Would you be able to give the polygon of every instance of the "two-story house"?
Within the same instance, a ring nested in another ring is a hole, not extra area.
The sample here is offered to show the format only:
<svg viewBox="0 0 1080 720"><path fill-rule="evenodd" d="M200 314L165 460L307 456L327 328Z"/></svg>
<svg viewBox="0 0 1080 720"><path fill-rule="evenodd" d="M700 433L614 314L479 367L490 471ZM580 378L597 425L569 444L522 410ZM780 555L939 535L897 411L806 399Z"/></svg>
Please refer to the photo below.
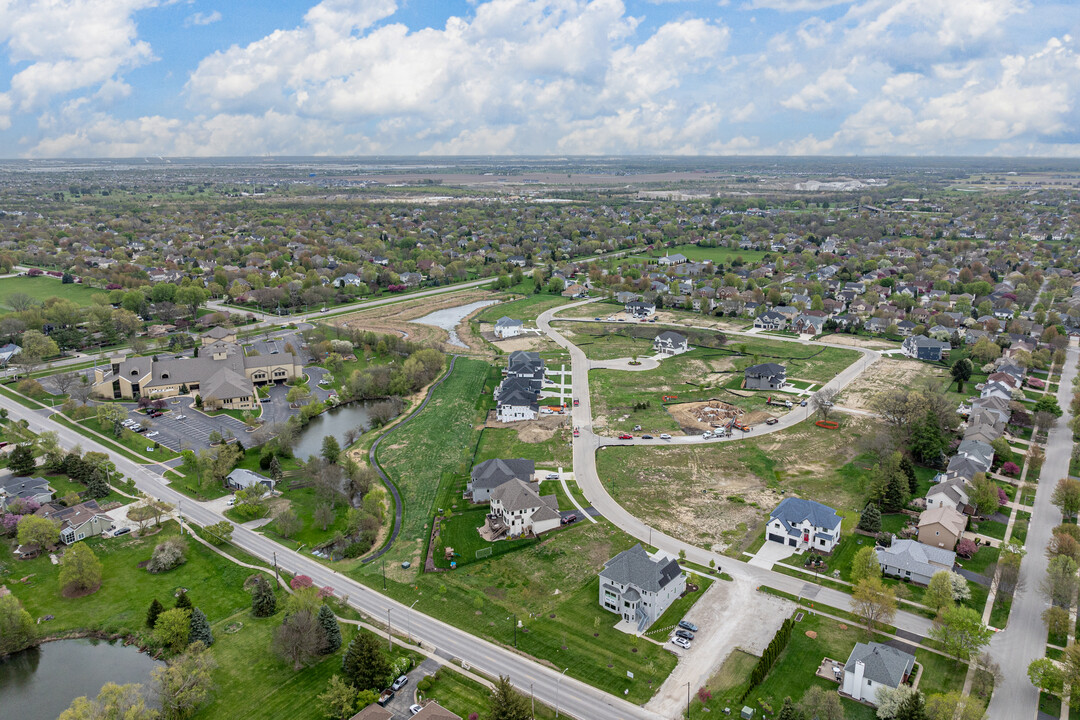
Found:
<svg viewBox="0 0 1080 720"><path fill-rule="evenodd" d="M638 632L644 631L667 610L669 606L685 592L686 586L684 574L675 557L659 552L650 556L639 543L633 547L620 553L606 563L599 575L599 603L605 609L621 616L623 622L636 623Z"/></svg>
<svg viewBox="0 0 1080 720"><path fill-rule="evenodd" d="M488 516L488 525L494 537L517 537L523 535L537 535L559 527L561 521L556 494L540 497L531 485L519 479L511 479L491 491L489 495L490 510Z"/></svg>
<svg viewBox="0 0 1080 720"><path fill-rule="evenodd" d="M812 549L827 553L832 552L840 539L841 519L832 508L817 502L795 497L786 497L770 514L770 519L766 527L766 536L769 541L781 543L800 550Z"/></svg>

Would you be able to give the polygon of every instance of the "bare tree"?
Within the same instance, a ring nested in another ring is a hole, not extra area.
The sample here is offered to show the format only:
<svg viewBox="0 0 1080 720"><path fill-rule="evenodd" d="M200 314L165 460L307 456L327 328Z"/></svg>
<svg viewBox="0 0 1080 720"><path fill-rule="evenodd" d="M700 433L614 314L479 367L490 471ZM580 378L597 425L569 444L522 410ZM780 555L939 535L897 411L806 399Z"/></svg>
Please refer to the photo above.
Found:
<svg viewBox="0 0 1080 720"><path fill-rule="evenodd" d="M273 648L278 654L293 663L294 670L298 671L307 663L319 656L323 642L321 629L314 614L307 610L301 610L287 616L274 633Z"/></svg>
<svg viewBox="0 0 1080 720"><path fill-rule="evenodd" d="M93 385L86 376L80 376L80 380L72 385L69 390L70 397L81 402L79 403L85 406L92 393Z"/></svg>
<svg viewBox="0 0 1080 720"><path fill-rule="evenodd" d="M343 486L343 470L339 464L318 461L319 468L313 472L313 479L316 495L323 501L329 504L333 510L340 501L345 500Z"/></svg>
<svg viewBox="0 0 1080 720"><path fill-rule="evenodd" d="M325 503L321 503L314 508L313 517L315 523L320 526L323 531L326 531L327 527L334 521L335 515L334 509L332 505Z"/></svg>
<svg viewBox="0 0 1080 720"><path fill-rule="evenodd" d="M77 372L70 371L57 374L51 378L52 383L61 395L69 395L73 386L79 382L81 376Z"/></svg>
<svg viewBox="0 0 1080 720"><path fill-rule="evenodd" d="M834 407L839 391L836 387L825 386L813 394L810 399L810 403L813 410L819 415L821 420L827 420Z"/></svg>

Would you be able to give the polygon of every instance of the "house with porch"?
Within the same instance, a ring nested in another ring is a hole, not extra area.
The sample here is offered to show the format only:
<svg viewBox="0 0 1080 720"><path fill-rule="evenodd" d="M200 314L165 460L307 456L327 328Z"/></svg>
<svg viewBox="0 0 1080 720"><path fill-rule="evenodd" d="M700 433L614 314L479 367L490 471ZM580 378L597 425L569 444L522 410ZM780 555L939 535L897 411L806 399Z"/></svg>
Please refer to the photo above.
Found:
<svg viewBox="0 0 1080 720"><path fill-rule="evenodd" d="M820 503L795 497L786 497L771 513L766 528L766 536L767 540L789 546L801 551L812 549L829 554L840 541L841 519L832 508Z"/></svg>
<svg viewBox="0 0 1080 720"><path fill-rule="evenodd" d="M674 557L660 551L650 556L640 543L608 560L599 574L599 603L604 609L619 615L624 622L636 624L638 633L644 631L670 607L686 590L685 574Z"/></svg>
<svg viewBox="0 0 1080 720"><path fill-rule="evenodd" d="M531 485L519 479L512 479L489 492L490 509L487 518L487 526L492 538L517 537L524 535L538 535L561 526L561 516L558 510L557 496L553 494L541 497Z"/></svg>
<svg viewBox="0 0 1080 720"><path fill-rule="evenodd" d="M653 343L653 348L656 353L667 355L676 355L684 353L689 350L688 341L687 337L679 333L672 331L664 331L656 336Z"/></svg>
<svg viewBox="0 0 1080 720"><path fill-rule="evenodd" d="M881 688L896 689L907 680L914 667L915 656L887 645L875 642L867 643L858 642L852 650L844 667L841 693L855 700L877 706L877 693Z"/></svg>

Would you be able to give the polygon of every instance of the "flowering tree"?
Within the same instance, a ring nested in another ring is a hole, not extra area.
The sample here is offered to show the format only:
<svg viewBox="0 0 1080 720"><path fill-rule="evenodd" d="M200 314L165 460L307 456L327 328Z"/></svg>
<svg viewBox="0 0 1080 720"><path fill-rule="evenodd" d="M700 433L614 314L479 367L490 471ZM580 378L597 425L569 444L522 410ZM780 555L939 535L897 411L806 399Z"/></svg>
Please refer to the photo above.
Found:
<svg viewBox="0 0 1080 720"><path fill-rule="evenodd" d="M1001 470L1002 474L1013 476L1019 474L1020 470L1019 466L1012 462L1007 462L1002 465Z"/></svg>
<svg viewBox="0 0 1080 720"><path fill-rule="evenodd" d="M303 575L297 575L290 581L290 587L294 590L311 587L313 586L313 581L309 576Z"/></svg>
<svg viewBox="0 0 1080 720"><path fill-rule="evenodd" d="M974 541L967 538L964 538L959 541L956 548L956 553L965 558L969 558L974 555L978 548Z"/></svg>

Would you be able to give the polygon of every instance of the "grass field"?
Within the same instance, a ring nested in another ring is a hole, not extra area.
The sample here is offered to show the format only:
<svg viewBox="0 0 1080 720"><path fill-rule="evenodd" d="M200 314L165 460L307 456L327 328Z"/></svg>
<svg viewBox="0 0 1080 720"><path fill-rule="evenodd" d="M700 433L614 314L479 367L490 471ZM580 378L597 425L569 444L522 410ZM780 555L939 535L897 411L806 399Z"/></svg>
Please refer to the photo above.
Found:
<svg viewBox="0 0 1080 720"><path fill-rule="evenodd" d="M154 450L154 439L143 436L124 427L119 438L114 435L111 427L103 427L94 416L78 422L79 425L102 434L115 443L119 444L137 454L158 461L165 461L177 458L179 454L162 445ZM96 436L92 436L96 440L100 440Z"/></svg>
<svg viewBox="0 0 1080 720"><path fill-rule="evenodd" d="M77 493L83 492L87 488L83 484L73 480L66 476L62 475L45 475L44 477L48 480L50 485L55 491L55 496L58 500L62 498L67 494L72 492ZM98 499L97 502L102 505L113 502L117 502L121 504L127 504L135 501L113 490L104 498Z"/></svg>
<svg viewBox="0 0 1080 720"><path fill-rule="evenodd" d="M482 393L492 368L485 362L463 358L457 361L454 372L436 391L426 409L381 444L378 453L379 462L397 486L403 498L404 510L401 535L387 558L391 561L409 560L416 565L420 561L432 515L432 508L444 470L459 473L468 473L483 411L491 399Z"/></svg>
<svg viewBox="0 0 1080 720"><path fill-rule="evenodd" d="M520 458L531 459L540 467L554 468L560 466L570 469L572 461L572 449L569 444L573 433L567 426L556 431L553 437L543 442L533 443L520 440L518 430L513 428L483 428L476 452L474 464L493 458Z"/></svg>
<svg viewBox="0 0 1080 720"><path fill-rule="evenodd" d="M488 717L490 690L479 683L454 670L452 665L445 665L435 674L430 689L425 693L420 694L423 700L434 700L444 708L463 718L468 718L473 712L482 717ZM554 709L536 701L534 716L537 720L552 720L555 716Z"/></svg>
<svg viewBox="0 0 1080 720"><path fill-rule="evenodd" d="M441 531L435 548L435 563L438 568L450 569L450 561L445 558L445 548L452 547L456 555L453 559L459 567L477 562L476 551L488 547L492 548L492 556L504 554L537 543L536 539L503 540L493 543L483 540L480 536L478 530L484 524L487 512L487 505L478 508L457 513L441 522Z"/></svg>
<svg viewBox="0 0 1080 720"><path fill-rule="evenodd" d="M548 309L572 302L572 300L557 295L535 294L494 305L484 309L474 318L474 322L483 323L493 323L504 316L523 321L529 325L534 324L537 317ZM501 299L509 297L503 295Z"/></svg>
<svg viewBox="0 0 1080 720"><path fill-rule="evenodd" d="M4 279L0 291L0 307L11 310L6 300L12 295L20 293L27 295L40 303L44 303L47 299L55 297L66 299L80 306L88 306L92 304L94 295L105 295L104 291L98 290L79 284L72 283L64 284L57 279L42 277L14 277Z"/></svg>
<svg viewBox="0 0 1080 720"><path fill-rule="evenodd" d="M301 546L312 548L329 541L337 530L344 532L346 528L345 517L348 507L348 503L340 502L335 509L334 521L324 531L321 525L317 525L313 517L315 509L322 502L317 498L314 488L303 488L295 490L288 490L283 495L289 502L289 507L296 512L303 527L288 540L279 535L276 521L271 522L262 529L263 532L286 545L295 548Z"/></svg>

